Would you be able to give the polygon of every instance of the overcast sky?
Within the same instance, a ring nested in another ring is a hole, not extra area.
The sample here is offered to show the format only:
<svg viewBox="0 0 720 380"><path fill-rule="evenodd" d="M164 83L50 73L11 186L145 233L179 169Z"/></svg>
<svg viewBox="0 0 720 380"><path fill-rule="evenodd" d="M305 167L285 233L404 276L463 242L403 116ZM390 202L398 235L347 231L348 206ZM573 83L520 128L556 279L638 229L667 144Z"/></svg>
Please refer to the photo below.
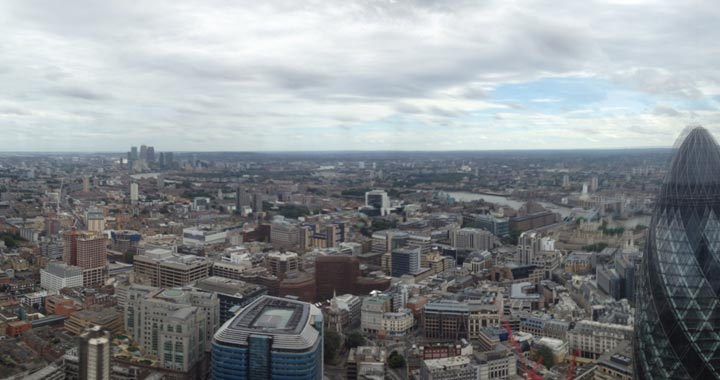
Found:
<svg viewBox="0 0 720 380"><path fill-rule="evenodd" d="M252 1L177 0L127 1L89 0L57 1L5 0L0 2L0 151L126 151L132 145L154 145L158 151L361 150L453 150L586 148L670 146L686 124L702 124L715 133L720 132L720 27L720 8L715 1L534 1L388 0Z"/></svg>

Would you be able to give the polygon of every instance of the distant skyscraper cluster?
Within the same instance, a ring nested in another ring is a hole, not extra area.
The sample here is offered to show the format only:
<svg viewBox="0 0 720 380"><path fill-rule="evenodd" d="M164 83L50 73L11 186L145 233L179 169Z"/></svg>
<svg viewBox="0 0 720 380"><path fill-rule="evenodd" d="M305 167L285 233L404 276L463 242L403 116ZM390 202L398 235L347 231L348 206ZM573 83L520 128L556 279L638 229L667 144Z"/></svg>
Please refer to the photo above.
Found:
<svg viewBox="0 0 720 380"><path fill-rule="evenodd" d="M140 170L147 168L156 167L160 169L169 169L174 167L174 156L172 152L159 152L157 155L154 146L141 145L139 151L137 147L131 147L131 150L127 154L127 159L128 165L134 169Z"/></svg>

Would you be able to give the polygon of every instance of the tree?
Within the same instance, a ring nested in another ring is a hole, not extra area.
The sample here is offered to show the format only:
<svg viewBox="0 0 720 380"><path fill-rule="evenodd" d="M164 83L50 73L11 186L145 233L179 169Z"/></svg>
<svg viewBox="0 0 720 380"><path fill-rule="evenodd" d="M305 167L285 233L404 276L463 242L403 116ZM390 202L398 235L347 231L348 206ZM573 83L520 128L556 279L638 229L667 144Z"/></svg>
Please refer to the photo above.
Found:
<svg viewBox="0 0 720 380"><path fill-rule="evenodd" d="M362 333L358 331L354 331L348 335L346 340L346 344L348 348L352 348L365 345L366 341L366 340Z"/></svg>
<svg viewBox="0 0 720 380"><path fill-rule="evenodd" d="M341 343L341 339L340 335L336 332L332 330L326 330L324 338L324 362L328 364L332 364L336 362L339 350Z"/></svg>
<svg viewBox="0 0 720 380"><path fill-rule="evenodd" d="M406 365L405 358L400 354L396 351L393 351L389 356L388 360L388 364L390 368L395 369L401 368L405 366Z"/></svg>
<svg viewBox="0 0 720 380"><path fill-rule="evenodd" d="M540 356L542 358L541 363L544 366L549 369L554 365L554 355L552 350L548 346L542 345L535 345L534 352L532 358L536 362Z"/></svg>

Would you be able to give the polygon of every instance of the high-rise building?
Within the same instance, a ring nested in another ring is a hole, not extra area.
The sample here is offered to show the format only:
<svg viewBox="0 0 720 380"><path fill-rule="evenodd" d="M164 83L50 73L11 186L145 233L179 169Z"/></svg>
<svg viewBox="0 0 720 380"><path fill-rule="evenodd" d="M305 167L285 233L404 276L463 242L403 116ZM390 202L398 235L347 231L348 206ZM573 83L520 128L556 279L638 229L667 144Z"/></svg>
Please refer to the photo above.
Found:
<svg viewBox="0 0 720 380"><path fill-rule="evenodd" d="M223 325L215 335L212 344L212 369L211 380L279 379L318 380L323 379L323 319L322 312L312 304L284 298L264 296L256 300Z"/></svg>
<svg viewBox="0 0 720 380"><path fill-rule="evenodd" d="M139 158L142 160L146 160L147 158L147 146L145 145L141 145L140 149Z"/></svg>
<svg viewBox="0 0 720 380"><path fill-rule="evenodd" d="M170 169L174 167L174 153L172 152L165 152L165 167Z"/></svg>
<svg viewBox="0 0 720 380"><path fill-rule="evenodd" d="M570 180L569 175L565 174L566 175L563 175L562 187L566 189L568 189L570 186Z"/></svg>
<svg viewBox="0 0 720 380"><path fill-rule="evenodd" d="M153 146L149 146L147 149L146 156L146 160L149 162L154 162L155 160L155 150Z"/></svg>
<svg viewBox="0 0 720 380"><path fill-rule="evenodd" d="M83 270L83 286L88 286L103 285L108 276L107 267L106 240L104 236L89 232L73 230L64 233L64 246L63 261L69 265L81 267Z"/></svg>
<svg viewBox="0 0 720 380"><path fill-rule="evenodd" d="M637 283L634 354L635 376L638 380L661 380L720 379L720 265L720 218L720 148L706 129L698 126L690 131L675 152L655 203L655 208L648 232L647 242Z"/></svg>
<svg viewBox="0 0 720 380"><path fill-rule="evenodd" d="M80 379L87 380L110 380L110 332L102 330L100 326L95 326L86 330L80 335L79 356L80 363L79 368Z"/></svg>
<svg viewBox="0 0 720 380"><path fill-rule="evenodd" d="M591 179L590 187L590 191L592 192L596 192L598 190L599 186L599 181L597 176L593 176Z"/></svg>
<svg viewBox="0 0 720 380"><path fill-rule="evenodd" d="M131 147L130 158L132 160L136 160L139 158L138 155L138 148L134 146L135 147Z"/></svg>
<svg viewBox="0 0 720 380"><path fill-rule="evenodd" d="M133 182L130 186L130 201L133 203L137 202L139 198L139 191L138 184Z"/></svg>
<svg viewBox="0 0 720 380"><path fill-rule="evenodd" d="M90 181L89 177L83 177L83 189L82 191L86 193L90 191Z"/></svg>

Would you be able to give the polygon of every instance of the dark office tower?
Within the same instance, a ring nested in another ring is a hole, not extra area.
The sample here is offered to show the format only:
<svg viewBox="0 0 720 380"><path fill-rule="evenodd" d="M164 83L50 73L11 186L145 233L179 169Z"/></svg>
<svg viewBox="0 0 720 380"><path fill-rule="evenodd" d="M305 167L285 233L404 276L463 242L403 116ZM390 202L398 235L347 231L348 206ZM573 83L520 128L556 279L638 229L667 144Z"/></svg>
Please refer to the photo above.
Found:
<svg viewBox="0 0 720 380"><path fill-rule="evenodd" d="M240 214L241 212L241 190L239 186L236 190L235 207L235 212L236 214Z"/></svg>
<svg viewBox="0 0 720 380"><path fill-rule="evenodd" d="M99 380L110 379L110 333L101 329L99 326L92 326L84 331L80 336L79 355L80 367L79 365L80 379Z"/></svg>
<svg viewBox="0 0 720 380"><path fill-rule="evenodd" d="M141 145L140 149L139 158L142 159L147 159L147 146L145 145Z"/></svg>
<svg viewBox="0 0 720 380"><path fill-rule="evenodd" d="M165 160L165 156L164 152L160 152L158 161L160 165L161 168L165 168L166 165Z"/></svg>
<svg viewBox="0 0 720 380"><path fill-rule="evenodd" d="M138 158L138 148L136 147L131 147L130 157L131 155L131 160L137 160Z"/></svg>
<svg viewBox="0 0 720 380"><path fill-rule="evenodd" d="M648 239L639 275L636 294L636 318L634 350L635 375L637 380L705 380L720 379L720 274L720 150L712 136L703 127L695 127L687 136L675 152L658 196L648 235Z"/></svg>
<svg viewBox="0 0 720 380"><path fill-rule="evenodd" d="M174 161L174 156L173 152L166 152L165 155L166 168L173 168L174 164L173 159Z"/></svg>
<svg viewBox="0 0 720 380"><path fill-rule="evenodd" d="M146 156L146 160L149 162L154 162L155 160L155 151L153 146L149 146L147 149Z"/></svg>

